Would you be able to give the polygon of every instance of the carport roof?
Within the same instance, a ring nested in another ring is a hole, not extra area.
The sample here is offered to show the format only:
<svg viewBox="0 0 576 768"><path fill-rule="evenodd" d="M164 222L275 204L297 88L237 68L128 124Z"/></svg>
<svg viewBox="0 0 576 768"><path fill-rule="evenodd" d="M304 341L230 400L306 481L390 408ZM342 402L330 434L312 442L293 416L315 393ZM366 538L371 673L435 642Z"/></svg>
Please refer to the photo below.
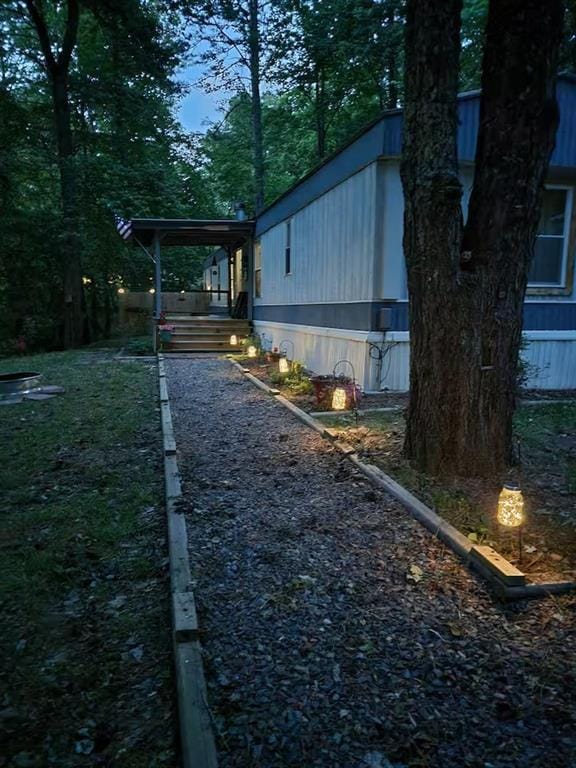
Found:
<svg viewBox="0 0 576 768"><path fill-rule="evenodd" d="M252 236L254 229L254 220L213 220L136 218L130 221L130 236L144 246L152 245L155 233L159 235L162 246L198 246L202 245L215 246L240 246Z"/></svg>

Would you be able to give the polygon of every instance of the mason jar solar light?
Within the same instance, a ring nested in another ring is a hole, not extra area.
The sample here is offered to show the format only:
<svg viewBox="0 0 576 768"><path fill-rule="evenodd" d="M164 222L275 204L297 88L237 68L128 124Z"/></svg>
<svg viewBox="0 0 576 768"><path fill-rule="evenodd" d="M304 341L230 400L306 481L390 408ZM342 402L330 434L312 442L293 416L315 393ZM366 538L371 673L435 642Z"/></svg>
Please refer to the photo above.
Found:
<svg viewBox="0 0 576 768"><path fill-rule="evenodd" d="M292 350L292 361L294 358L294 345L292 341L288 339L282 340L279 345L279 350L281 354L278 362L280 374L289 374L291 366L291 361L288 355L287 348L286 350L287 345L290 345Z"/></svg>
<svg viewBox="0 0 576 768"><path fill-rule="evenodd" d="M346 408L347 395L345 387L336 387L333 392L332 401L332 409L338 411L347 409Z"/></svg>
<svg viewBox="0 0 576 768"><path fill-rule="evenodd" d="M335 386L333 392L331 405L333 410L345 411L350 400L356 419L358 423L357 403L357 392L354 367L350 361L346 360L340 360L335 365L333 371L333 378ZM350 380L342 374L337 375L336 370L343 365L348 365L351 370L352 376Z"/></svg>
<svg viewBox="0 0 576 768"><path fill-rule="evenodd" d="M508 528L518 529L519 562L522 558L522 527L525 522L525 507L523 495L518 484L514 483L505 483L499 495L497 511L497 519L499 524Z"/></svg>

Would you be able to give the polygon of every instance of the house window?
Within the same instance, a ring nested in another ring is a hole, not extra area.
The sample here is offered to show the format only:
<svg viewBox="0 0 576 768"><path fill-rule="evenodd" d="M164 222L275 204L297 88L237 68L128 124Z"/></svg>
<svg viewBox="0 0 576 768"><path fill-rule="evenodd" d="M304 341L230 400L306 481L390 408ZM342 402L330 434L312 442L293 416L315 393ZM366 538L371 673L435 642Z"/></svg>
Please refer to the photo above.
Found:
<svg viewBox="0 0 576 768"><path fill-rule="evenodd" d="M528 284L532 287L565 287L567 265L567 259L570 217L572 202L572 192L569 188L549 187L544 190L541 214L535 246L533 260L529 274Z"/></svg>
<svg viewBox="0 0 576 768"><path fill-rule="evenodd" d="M258 240L254 245L254 294L255 298L261 297L261 245Z"/></svg>
<svg viewBox="0 0 576 768"><path fill-rule="evenodd" d="M291 274L291 220L286 222L285 241L285 275Z"/></svg>

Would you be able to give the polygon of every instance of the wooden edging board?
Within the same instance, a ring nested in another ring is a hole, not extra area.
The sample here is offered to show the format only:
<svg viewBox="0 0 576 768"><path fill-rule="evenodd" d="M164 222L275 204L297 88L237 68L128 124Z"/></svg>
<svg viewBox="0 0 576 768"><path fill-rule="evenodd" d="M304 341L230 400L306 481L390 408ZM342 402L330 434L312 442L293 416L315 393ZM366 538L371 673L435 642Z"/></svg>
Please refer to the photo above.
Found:
<svg viewBox="0 0 576 768"><path fill-rule="evenodd" d="M362 461L352 446L340 441L317 420L243 368L238 362L230 360L231 364L256 386L269 394L282 405L289 410L301 421L327 439L366 477L374 484L386 491L395 498L423 525L487 581L498 595L507 599L522 599L564 593L576 589L576 582L568 581L533 584L526 583L526 576L500 555L489 548L475 545L465 536L379 468Z"/></svg>
<svg viewBox="0 0 576 768"><path fill-rule="evenodd" d="M207 695L195 602L192 587L185 514L179 506L182 500L181 482L176 455L176 445L173 430L163 356L158 354L159 389L162 427L165 480L165 500L167 519L172 619L172 634L177 688L182 760L183 768L217 768L217 755L211 714L207 702Z"/></svg>

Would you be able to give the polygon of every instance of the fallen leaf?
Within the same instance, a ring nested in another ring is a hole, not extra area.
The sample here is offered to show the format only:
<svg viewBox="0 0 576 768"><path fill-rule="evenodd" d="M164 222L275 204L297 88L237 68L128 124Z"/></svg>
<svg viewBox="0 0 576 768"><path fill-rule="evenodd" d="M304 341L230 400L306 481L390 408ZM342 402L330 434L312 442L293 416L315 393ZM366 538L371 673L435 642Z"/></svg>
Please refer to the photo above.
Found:
<svg viewBox="0 0 576 768"><path fill-rule="evenodd" d="M418 582L422 580L424 572L419 566L415 565L411 565L409 569L409 573L407 574L406 579L411 581Z"/></svg>

